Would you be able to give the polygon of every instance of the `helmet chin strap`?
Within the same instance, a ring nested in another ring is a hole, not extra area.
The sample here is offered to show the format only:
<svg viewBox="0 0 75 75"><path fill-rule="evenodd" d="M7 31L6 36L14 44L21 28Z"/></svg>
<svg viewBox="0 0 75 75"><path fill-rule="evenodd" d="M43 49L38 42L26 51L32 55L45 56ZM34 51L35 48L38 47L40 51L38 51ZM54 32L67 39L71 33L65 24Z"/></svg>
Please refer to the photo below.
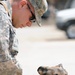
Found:
<svg viewBox="0 0 75 75"><path fill-rule="evenodd" d="M5 0L0 0L0 4L2 4L7 12L8 14L8 10L7 5L2 1L7 1Z"/></svg>

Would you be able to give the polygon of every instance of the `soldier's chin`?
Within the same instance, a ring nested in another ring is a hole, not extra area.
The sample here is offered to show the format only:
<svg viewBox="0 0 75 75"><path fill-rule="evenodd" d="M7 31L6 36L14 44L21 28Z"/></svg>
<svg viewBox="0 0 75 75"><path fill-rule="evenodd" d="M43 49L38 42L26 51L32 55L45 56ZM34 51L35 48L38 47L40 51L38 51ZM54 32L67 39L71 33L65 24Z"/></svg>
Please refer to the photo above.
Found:
<svg viewBox="0 0 75 75"><path fill-rule="evenodd" d="M19 28L19 25L12 20L12 24L14 28Z"/></svg>
<svg viewBox="0 0 75 75"><path fill-rule="evenodd" d="M13 24L13 27L16 28L21 28L21 26L16 24Z"/></svg>
<svg viewBox="0 0 75 75"><path fill-rule="evenodd" d="M20 28L20 27L13 25L14 28Z"/></svg>

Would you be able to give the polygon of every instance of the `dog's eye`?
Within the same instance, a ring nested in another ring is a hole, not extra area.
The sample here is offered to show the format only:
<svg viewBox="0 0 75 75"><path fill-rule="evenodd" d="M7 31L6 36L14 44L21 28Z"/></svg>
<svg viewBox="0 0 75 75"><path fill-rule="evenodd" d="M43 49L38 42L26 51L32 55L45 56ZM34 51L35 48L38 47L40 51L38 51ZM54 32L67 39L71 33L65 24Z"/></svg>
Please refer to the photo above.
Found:
<svg viewBox="0 0 75 75"><path fill-rule="evenodd" d="M53 75L57 75L59 74L55 74Z"/></svg>
<svg viewBox="0 0 75 75"><path fill-rule="evenodd" d="M45 68L44 70L47 71L49 70Z"/></svg>

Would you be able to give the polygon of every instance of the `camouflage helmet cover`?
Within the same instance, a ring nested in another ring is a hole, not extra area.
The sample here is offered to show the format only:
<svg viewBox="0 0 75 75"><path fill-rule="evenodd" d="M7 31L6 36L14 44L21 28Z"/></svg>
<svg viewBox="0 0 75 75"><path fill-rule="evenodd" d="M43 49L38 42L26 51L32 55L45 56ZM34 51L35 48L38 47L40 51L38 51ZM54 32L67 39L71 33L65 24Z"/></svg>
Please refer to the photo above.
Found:
<svg viewBox="0 0 75 75"><path fill-rule="evenodd" d="M41 16L46 12L48 7L47 2L46 0L29 0L32 5L34 8L35 13L36 21L39 26L41 26Z"/></svg>

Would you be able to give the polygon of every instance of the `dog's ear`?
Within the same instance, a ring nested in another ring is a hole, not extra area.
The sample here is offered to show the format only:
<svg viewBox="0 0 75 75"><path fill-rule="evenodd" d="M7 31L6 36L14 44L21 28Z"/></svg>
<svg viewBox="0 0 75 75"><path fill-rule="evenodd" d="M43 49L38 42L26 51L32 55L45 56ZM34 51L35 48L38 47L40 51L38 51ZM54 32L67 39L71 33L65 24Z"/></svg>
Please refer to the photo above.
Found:
<svg viewBox="0 0 75 75"><path fill-rule="evenodd" d="M41 74L44 68L41 66L39 67L38 67L37 71L40 75Z"/></svg>
<svg viewBox="0 0 75 75"><path fill-rule="evenodd" d="M63 65L62 64L59 64L55 66L58 67L63 68Z"/></svg>
<svg viewBox="0 0 75 75"><path fill-rule="evenodd" d="M42 70L43 67L41 66L39 67L38 67L37 71Z"/></svg>

